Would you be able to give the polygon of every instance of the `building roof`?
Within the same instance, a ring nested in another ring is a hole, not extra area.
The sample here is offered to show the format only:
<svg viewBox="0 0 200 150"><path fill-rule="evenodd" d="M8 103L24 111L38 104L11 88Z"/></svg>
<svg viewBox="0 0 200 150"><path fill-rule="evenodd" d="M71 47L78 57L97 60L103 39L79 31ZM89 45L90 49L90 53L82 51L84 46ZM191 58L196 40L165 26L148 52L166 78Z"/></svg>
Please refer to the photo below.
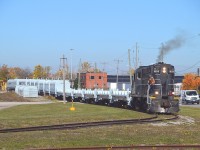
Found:
<svg viewBox="0 0 200 150"><path fill-rule="evenodd" d="M182 83L184 76L175 76L174 79L174 83Z"/></svg>

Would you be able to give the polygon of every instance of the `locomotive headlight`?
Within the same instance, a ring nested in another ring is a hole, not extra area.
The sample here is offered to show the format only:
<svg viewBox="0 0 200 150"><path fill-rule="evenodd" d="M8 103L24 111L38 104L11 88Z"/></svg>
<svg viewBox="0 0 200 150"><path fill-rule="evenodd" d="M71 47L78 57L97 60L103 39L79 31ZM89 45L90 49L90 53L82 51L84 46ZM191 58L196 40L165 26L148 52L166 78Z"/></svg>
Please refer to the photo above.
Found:
<svg viewBox="0 0 200 150"><path fill-rule="evenodd" d="M167 72L167 68L165 67L163 67L162 70L163 73L166 73Z"/></svg>
<svg viewBox="0 0 200 150"><path fill-rule="evenodd" d="M158 95L160 93L157 91L155 91L155 95Z"/></svg>
<svg viewBox="0 0 200 150"><path fill-rule="evenodd" d="M169 91L168 95L171 96L173 96L175 94L174 91Z"/></svg>

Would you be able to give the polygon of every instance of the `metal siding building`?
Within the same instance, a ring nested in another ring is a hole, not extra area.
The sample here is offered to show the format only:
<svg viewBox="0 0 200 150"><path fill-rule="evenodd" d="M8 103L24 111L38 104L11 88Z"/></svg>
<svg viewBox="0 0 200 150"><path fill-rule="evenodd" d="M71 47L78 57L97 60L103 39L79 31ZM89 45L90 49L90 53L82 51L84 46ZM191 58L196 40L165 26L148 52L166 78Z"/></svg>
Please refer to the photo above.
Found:
<svg viewBox="0 0 200 150"><path fill-rule="evenodd" d="M108 86L111 90L112 89L127 90L128 88L130 91L131 87L130 80L130 76L128 75L118 75L118 87L116 87L117 85L117 75L108 75L108 81L107 79L108 85Z"/></svg>
<svg viewBox="0 0 200 150"><path fill-rule="evenodd" d="M184 76L175 76L174 79L174 83L182 83Z"/></svg>

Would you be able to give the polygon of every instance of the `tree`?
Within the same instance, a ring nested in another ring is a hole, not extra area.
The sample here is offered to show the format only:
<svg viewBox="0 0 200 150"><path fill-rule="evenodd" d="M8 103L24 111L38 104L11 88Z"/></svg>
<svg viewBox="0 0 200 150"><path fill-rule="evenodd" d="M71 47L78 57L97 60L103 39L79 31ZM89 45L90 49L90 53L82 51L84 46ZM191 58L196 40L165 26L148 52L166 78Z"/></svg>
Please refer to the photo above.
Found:
<svg viewBox="0 0 200 150"><path fill-rule="evenodd" d="M96 65L95 63L95 67L93 67L88 63L90 62L83 62L81 65L81 67L80 72L84 73L89 72L97 72L95 73L100 72L102 71L96 67Z"/></svg>
<svg viewBox="0 0 200 150"><path fill-rule="evenodd" d="M135 71L134 68L130 68L132 69L127 72L128 74L129 76L131 72L132 77L133 76Z"/></svg>
<svg viewBox="0 0 200 150"><path fill-rule="evenodd" d="M53 74L54 78L60 79L63 79L63 68L59 69L54 75ZM65 75L66 73L65 79L69 79L70 75L69 71L69 67L68 64L65 64Z"/></svg>
<svg viewBox="0 0 200 150"><path fill-rule="evenodd" d="M51 74L50 75L51 67L49 66L47 66L43 68L43 78L50 78Z"/></svg>
<svg viewBox="0 0 200 150"><path fill-rule="evenodd" d="M63 77L63 72L60 68L54 75L54 78L58 79L62 79Z"/></svg>
<svg viewBox="0 0 200 150"><path fill-rule="evenodd" d="M199 78L196 74L190 73L186 74L185 75L183 81L183 85L182 89L185 90L198 90L198 89L200 86L200 76Z"/></svg>
<svg viewBox="0 0 200 150"><path fill-rule="evenodd" d="M7 80L9 77L9 67L8 69L7 65L3 64L5 65L2 65L0 68L0 80L7 81Z"/></svg>
<svg viewBox="0 0 200 150"><path fill-rule="evenodd" d="M74 81L74 88L77 89L78 89L78 79L77 77Z"/></svg>
<svg viewBox="0 0 200 150"><path fill-rule="evenodd" d="M35 68L33 72L33 78L50 78L51 76L51 72L50 74L51 68L50 66L42 67L41 65L37 65L36 67L35 65Z"/></svg>
<svg viewBox="0 0 200 150"><path fill-rule="evenodd" d="M35 79L39 78L43 78L43 67L41 65L37 65L36 67L35 65L35 68L33 72L33 78Z"/></svg>
<svg viewBox="0 0 200 150"><path fill-rule="evenodd" d="M83 62L81 65L81 72L87 72L91 70L91 65L87 62Z"/></svg>
<svg viewBox="0 0 200 150"><path fill-rule="evenodd" d="M196 85L197 89L199 92L200 94L200 76L197 76L196 79Z"/></svg>
<svg viewBox="0 0 200 150"><path fill-rule="evenodd" d="M30 69L31 68L27 68L23 69L23 70L21 74L21 77L24 78L33 78L33 74Z"/></svg>
<svg viewBox="0 0 200 150"><path fill-rule="evenodd" d="M25 74L25 70L18 67L12 67L14 68L9 68L9 78L13 79L16 78L26 78L29 76L24 76Z"/></svg>
<svg viewBox="0 0 200 150"><path fill-rule="evenodd" d="M19 67L7 67L7 65L2 65L4 66L0 67L0 79L6 81L8 79L13 79L18 78L18 79L22 78L20 79L27 78L32 78L32 74L30 70L31 69L25 68L27 69L23 69Z"/></svg>

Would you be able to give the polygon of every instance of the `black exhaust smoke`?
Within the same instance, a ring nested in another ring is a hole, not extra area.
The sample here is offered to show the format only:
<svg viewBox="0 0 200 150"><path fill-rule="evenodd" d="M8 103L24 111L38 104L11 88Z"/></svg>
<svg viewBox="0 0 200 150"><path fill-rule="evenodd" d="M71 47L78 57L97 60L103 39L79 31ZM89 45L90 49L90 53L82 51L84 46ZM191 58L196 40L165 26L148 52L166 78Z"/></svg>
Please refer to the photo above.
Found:
<svg viewBox="0 0 200 150"><path fill-rule="evenodd" d="M183 35L179 35L177 36L173 39L170 40L166 42L161 44L161 47L159 47L159 54L157 58L157 62L163 62L164 56L169 53L169 52L173 50L181 47L185 42L185 37Z"/></svg>

